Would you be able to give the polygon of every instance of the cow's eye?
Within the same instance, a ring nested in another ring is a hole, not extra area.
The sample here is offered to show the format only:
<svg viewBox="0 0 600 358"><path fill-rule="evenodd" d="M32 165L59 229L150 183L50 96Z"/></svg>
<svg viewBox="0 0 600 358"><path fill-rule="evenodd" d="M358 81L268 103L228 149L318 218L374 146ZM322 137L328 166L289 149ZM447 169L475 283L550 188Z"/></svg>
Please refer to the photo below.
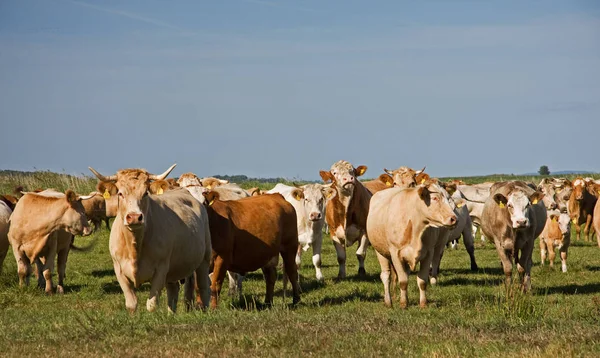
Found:
<svg viewBox="0 0 600 358"><path fill-rule="evenodd" d="M118 196L122 198L124 197L123 193L122 192L118 192Z"/></svg>
<svg viewBox="0 0 600 358"><path fill-rule="evenodd" d="M147 190L143 195L143 197L145 197L149 195L149 193Z"/></svg>
<svg viewBox="0 0 600 358"><path fill-rule="evenodd" d="M513 207L513 205L512 204L508 204L507 207L512 209Z"/></svg>

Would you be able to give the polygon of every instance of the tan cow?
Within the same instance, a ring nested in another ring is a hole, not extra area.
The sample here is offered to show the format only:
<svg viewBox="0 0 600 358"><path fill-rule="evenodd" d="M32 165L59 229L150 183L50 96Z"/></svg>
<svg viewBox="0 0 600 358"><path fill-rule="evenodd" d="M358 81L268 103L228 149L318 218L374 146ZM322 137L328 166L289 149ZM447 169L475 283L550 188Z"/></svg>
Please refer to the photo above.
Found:
<svg viewBox="0 0 600 358"><path fill-rule="evenodd" d="M522 287L523 291L529 291L531 287L530 271L532 264L532 254L535 240L543 231L546 221L546 209L542 200L544 194L529 187L524 181L509 181L507 182L499 182L491 186L490 195L484 205L481 228L486 237L493 239L503 266L506 287L509 288L512 280L513 262L516 262L518 271L522 279Z"/></svg>
<svg viewBox="0 0 600 358"><path fill-rule="evenodd" d="M368 243L366 232L366 222L369 210L369 204L372 194L356 177L362 176L367 170L366 166L353 167L348 161L340 160L332 165L330 171L320 171L320 175L325 183L333 181L332 187L337 191L337 195L327 202L326 209L326 219L336 251L339 266L338 279L346 278L346 246L351 246L356 241L360 239L360 243L356 253L359 264L358 274L362 276L366 275L364 264Z"/></svg>
<svg viewBox="0 0 600 358"><path fill-rule="evenodd" d="M425 167L419 171L415 171L414 169L404 166L403 166L391 171L384 168L384 171L393 178L393 185L396 187L403 188L416 187L418 183L424 182L428 178L421 176L424 173Z"/></svg>
<svg viewBox="0 0 600 358"><path fill-rule="evenodd" d="M3 263L9 248L8 232L9 230L9 218L12 213L12 209L6 204L2 201L0 201L0 274L2 271Z"/></svg>
<svg viewBox="0 0 600 358"><path fill-rule="evenodd" d="M585 241L590 241L590 236L593 237L594 231L592 224L594 210L597 200L596 196L592 195L588 187L590 183L586 183L583 178L579 177L572 182L572 191L568 203L568 211L576 230L576 240L580 239L581 225L585 223L584 231Z"/></svg>
<svg viewBox="0 0 600 358"><path fill-rule="evenodd" d="M89 168L101 181L114 183L118 189L119 207L111 229L109 247L117 279L125 296L126 308L133 313L137 307L137 298L134 290L145 282L151 282L150 295L146 305L147 310L151 312L157 308L159 295L166 284L168 308L171 313L176 311L179 289L179 280L185 279L185 302L188 309L192 307L194 296L194 285L193 278L195 272L200 306L207 305L209 297L209 271L211 251L211 240L206 209L186 190L182 188L167 191L160 195L148 194L149 188L153 180L162 180L175 168L175 164L160 175L151 174L142 169L129 169L119 170L116 175L105 177L93 169Z"/></svg>
<svg viewBox="0 0 600 358"><path fill-rule="evenodd" d="M293 206L285 200L281 194L270 194L245 198L239 200L221 201L218 192L212 191L205 193L213 246L213 262L214 266L211 287L211 308L217 308L220 293L225 274L227 270L242 274L254 271L261 268L265 277L266 287L265 303L270 306L273 301L274 287L277 276L276 267L280 253L283 259L285 273L292 284L294 305L300 301L300 288L298 282L298 275L295 261L296 251L298 247L298 237L296 213Z"/></svg>
<svg viewBox="0 0 600 358"><path fill-rule="evenodd" d="M57 293L64 293L63 284L64 272L69 249L72 241L72 235L89 235L92 230L89 225L82 202L90 197L79 197L71 190L67 190L64 194L52 191L46 191L39 193L27 193L19 200L11 216L8 237L17 263L20 286L29 283L29 276L31 272L31 263L39 259L38 266L38 272L43 273L38 276L39 281L45 280L45 291L50 295L53 291L52 277L55 257L58 253L59 283Z"/></svg>
<svg viewBox="0 0 600 358"><path fill-rule="evenodd" d="M400 188L394 188L376 193L371 200L370 211L367 220L367 231L371 244L376 251L382 272L380 276L384 286L384 301L387 306L392 307L390 284L391 270L395 271L401 291L400 306L406 308L408 301L407 295L408 275L419 263L419 270L417 276L417 281L420 293L420 306L425 307L427 302L426 297L426 290L435 247L439 244L440 236L437 231L441 228L453 228L456 224L457 218L449 204L448 200L440 193L441 187L433 181L427 181L417 186L404 189Z"/></svg>
<svg viewBox="0 0 600 358"><path fill-rule="evenodd" d="M394 183L392 176L388 174L382 174L376 179L362 182L363 185L373 194L379 191L387 189L393 187Z"/></svg>
<svg viewBox="0 0 600 358"><path fill-rule="evenodd" d="M554 263L555 255L555 247L559 249L562 263L562 272L567 272L567 261L568 249L570 245L571 228L569 215L565 213L561 213L557 210L552 211L548 211L546 223L543 231L540 237L540 243L541 265L544 265L546 259L546 255L548 254L549 264L552 267Z"/></svg>
<svg viewBox="0 0 600 358"><path fill-rule="evenodd" d="M94 226L94 231L97 231L100 227L102 222L108 222L108 218L106 212L106 201L102 194L98 192L92 192L88 195L92 197L87 200L82 201L85 211L88 220L92 222Z"/></svg>
<svg viewBox="0 0 600 358"><path fill-rule="evenodd" d="M96 187L97 191L101 193L105 199L106 213L106 217L105 221L107 229L110 230L109 221L110 218L115 218L117 214L118 204L118 196L117 198L118 189L113 182L107 182L99 181Z"/></svg>

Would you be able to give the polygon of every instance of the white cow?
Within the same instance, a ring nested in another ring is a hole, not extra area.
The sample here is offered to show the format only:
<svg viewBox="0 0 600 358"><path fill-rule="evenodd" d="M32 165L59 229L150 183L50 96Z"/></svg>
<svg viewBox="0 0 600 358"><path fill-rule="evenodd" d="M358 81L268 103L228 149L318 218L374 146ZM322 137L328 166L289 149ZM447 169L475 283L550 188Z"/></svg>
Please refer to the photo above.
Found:
<svg viewBox="0 0 600 358"><path fill-rule="evenodd" d="M321 259L322 235L324 222L326 201L331 199L336 195L336 191L328 185L316 184L310 184L298 188L279 183L272 189L267 192L267 194L279 193L296 209L299 246L296 257L296 263L299 267L301 263L301 253L312 246L313 250L313 255L312 259L316 272L316 276L317 280L323 280L323 275L321 269ZM297 195L297 189L301 189L303 193L303 197Z"/></svg>

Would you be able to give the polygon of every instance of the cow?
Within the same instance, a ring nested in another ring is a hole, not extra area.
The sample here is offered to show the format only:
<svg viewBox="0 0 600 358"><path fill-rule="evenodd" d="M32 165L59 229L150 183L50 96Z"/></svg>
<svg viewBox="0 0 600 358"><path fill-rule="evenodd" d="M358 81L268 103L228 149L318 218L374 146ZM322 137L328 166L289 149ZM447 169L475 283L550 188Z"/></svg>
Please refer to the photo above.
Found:
<svg viewBox="0 0 600 358"><path fill-rule="evenodd" d="M247 192L249 196L255 196L262 195L266 192L261 189L257 187L252 187L254 188L247 189L246 192Z"/></svg>
<svg viewBox="0 0 600 358"><path fill-rule="evenodd" d="M82 201L85 211L88 220L92 222L94 226L94 231L97 231L100 227L102 222L107 222L108 220L106 213L106 201L102 194L98 192L92 192L88 195L92 197L87 200Z"/></svg>
<svg viewBox="0 0 600 358"><path fill-rule="evenodd" d="M3 263L9 248L8 232L9 228L9 218L12 213L12 209L8 205L2 201L0 201L0 274L2 271Z"/></svg>
<svg viewBox="0 0 600 358"><path fill-rule="evenodd" d="M376 179L362 182L363 185L373 194L379 191L387 189L393 187L394 183L392 176L386 173L387 174L382 174Z"/></svg>
<svg viewBox="0 0 600 358"><path fill-rule="evenodd" d="M359 264L358 276L366 276L364 262L368 245L368 238L366 234L366 224L369 208L369 204L372 194L356 177L362 176L368 168L362 165L355 168L348 161L340 160L332 165L329 171L320 171L320 176L325 183L331 181L337 193L326 205L326 219L336 251L339 266L338 279L343 279L346 275L346 247L350 247L356 241L361 239L356 254Z"/></svg>
<svg viewBox="0 0 600 358"><path fill-rule="evenodd" d="M507 290L512 282L513 260L517 264L517 268L521 278L521 286L524 292L531 290L531 281L530 272L532 264L532 254L535 240L542 232L546 222L546 209L542 200L544 194L529 187L525 182L519 181L497 182L490 187L490 195L484 205L481 226L483 233L494 242L501 261L505 275L505 283Z"/></svg>
<svg viewBox="0 0 600 358"><path fill-rule="evenodd" d="M298 282L298 275L295 259L298 242L298 237L296 213L293 206L285 200L281 194L270 194L245 198L237 200L225 201L220 200L218 191L205 192L206 198L205 203L209 217L213 251L212 261L214 266L211 282L211 298L210 305L213 309L217 307L223 280L227 270L242 274L254 271L261 268L265 277L266 287L265 305L272 305L273 301L274 287L277 276L276 266L280 254L283 259L285 273L292 284L293 296L293 304L297 304L300 300L300 288Z"/></svg>
<svg viewBox="0 0 600 358"><path fill-rule="evenodd" d="M543 202L547 209L548 210L553 210L558 208L558 205L555 199L556 193L555 189L554 184L549 178L545 178L538 184L537 189L544 194Z"/></svg>
<svg viewBox="0 0 600 358"><path fill-rule="evenodd" d="M99 181L96 187L97 191L101 193L105 200L106 210L106 218L105 220L106 228L110 230L109 221L110 218L115 218L117 214L118 204L118 196L117 198L118 189L113 182L109 182Z"/></svg>
<svg viewBox="0 0 600 358"><path fill-rule="evenodd" d="M14 210L14 206L15 208L17 201L18 203L18 198L12 195L0 195L0 202L3 202L7 207L11 209L11 211Z"/></svg>
<svg viewBox="0 0 600 358"><path fill-rule="evenodd" d="M415 171L414 169L404 166L402 166L397 169L393 170L389 170L384 168L385 173L392 177L393 181L393 186L403 188L416 187L419 182L424 182L427 178L422 176L424 173L425 167L419 171Z"/></svg>
<svg viewBox="0 0 600 358"><path fill-rule="evenodd" d="M419 307L427 307L426 291L430 268L434 254L434 249L439 243L439 235L437 231L441 228L450 229L456 225L457 218L448 201L440 192L442 188L431 179L415 187L403 188L397 187L375 193L370 204L369 215L367 219L367 233L371 244L375 250L381 267L380 277L384 286L384 301L387 307L392 307L390 284L391 270L396 273L401 290L400 307L406 308L408 301L407 295L408 275L411 270L415 270L418 262L419 266L417 281L420 293Z"/></svg>
<svg viewBox="0 0 600 358"><path fill-rule="evenodd" d="M568 203L568 211L573 224L575 225L576 233L576 240L580 240L581 225L585 223L584 231L585 241L590 241L590 236L593 236L594 230L591 224L593 219L594 208L598 198L591 194L588 188L589 184L585 182L583 178L579 177L572 182L572 191Z"/></svg>
<svg viewBox="0 0 600 358"><path fill-rule="evenodd" d="M555 255L555 246L559 250L562 263L562 272L567 272L567 261L568 249L570 245L571 227L571 221L569 215L556 210L547 211L547 220L543 231L540 236L540 243L541 265L544 265L546 259L546 255L548 254L549 264L552 267L554 263Z"/></svg>
<svg viewBox="0 0 600 358"><path fill-rule="evenodd" d="M568 202L570 198L572 191L572 183L568 179L560 178L553 178L552 183L554 190L555 195L554 197L558 207L559 211L564 213L568 213Z"/></svg>
<svg viewBox="0 0 600 358"><path fill-rule="evenodd" d="M199 179L201 183L201 185L209 190L223 185L229 184L231 183L227 180L222 180L217 178L211 177L204 177L206 178Z"/></svg>
<svg viewBox="0 0 600 358"><path fill-rule="evenodd" d="M312 261L315 268L317 280L322 281L323 277L321 269L321 253L323 228L326 202L334 198L337 192L328 186L319 184L310 184L302 186L298 188L279 183L275 187L267 192L267 194L279 193L293 206L296 212L297 219L298 239L299 244L297 249L296 260L297 267L300 268L302 251L305 251L312 246L313 252Z"/></svg>
<svg viewBox="0 0 600 358"><path fill-rule="evenodd" d="M484 182L484 183L469 185L464 185L460 184L456 186L456 190L452 194L453 199L456 201L463 199L468 209L473 224L472 229L473 236L477 231L477 229L481 227L481 219L485 201L486 201L489 196L489 189L495 183L489 182ZM485 236L481 233L481 241L485 241Z"/></svg>
<svg viewBox="0 0 600 358"><path fill-rule="evenodd" d="M63 193L48 190L38 193L25 193L18 202L10 218L10 227L8 233L8 237L18 268L19 283L21 287L25 284L29 285L29 277L31 273L31 263L35 261L38 267L38 282L41 286L45 279L45 291L48 295L53 293L53 287L52 278L55 255L58 259L59 280L56 293L64 293L63 281L66 267L67 256L72 243L73 235L89 235L93 231L89 225L82 202L89 199L89 196L79 196L70 189Z"/></svg>
<svg viewBox="0 0 600 358"><path fill-rule="evenodd" d="M148 194L152 181L165 179L175 166L175 164L159 175L152 174L143 169L121 169L115 175L104 176L89 166L89 170L101 181L114 183L118 189L118 211L110 232L109 249L113 262L115 274L125 297L125 306L130 313L136 312L137 304L135 289L145 282L151 282L150 296L146 304L147 311L156 311L161 290L166 284L168 311L175 313L177 306L180 280L185 279L184 290L186 309L192 309L194 297L194 285L193 278L195 273L197 292L197 302L202 308L208 304L209 296L209 270L211 255L211 239L206 209L187 190L180 188L166 191L161 195Z"/></svg>

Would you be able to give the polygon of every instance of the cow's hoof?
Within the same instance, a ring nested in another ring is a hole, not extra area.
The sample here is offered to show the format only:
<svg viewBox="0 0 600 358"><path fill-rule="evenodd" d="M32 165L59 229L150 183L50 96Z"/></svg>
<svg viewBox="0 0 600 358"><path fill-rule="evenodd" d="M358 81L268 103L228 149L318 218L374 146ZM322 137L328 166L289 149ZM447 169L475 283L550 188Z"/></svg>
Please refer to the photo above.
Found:
<svg viewBox="0 0 600 358"><path fill-rule="evenodd" d="M64 290L63 286L59 286L61 285L57 286L57 294L64 294Z"/></svg>
<svg viewBox="0 0 600 358"><path fill-rule="evenodd" d="M360 277L364 277L368 274L366 274L366 270L362 267L360 267L358 271L358 276Z"/></svg>
<svg viewBox="0 0 600 358"><path fill-rule="evenodd" d="M472 264L471 267L471 271L477 271L478 269L478 268L477 264Z"/></svg>
<svg viewBox="0 0 600 358"><path fill-rule="evenodd" d="M432 286L437 284L437 278L433 277L430 277L430 283Z"/></svg>

